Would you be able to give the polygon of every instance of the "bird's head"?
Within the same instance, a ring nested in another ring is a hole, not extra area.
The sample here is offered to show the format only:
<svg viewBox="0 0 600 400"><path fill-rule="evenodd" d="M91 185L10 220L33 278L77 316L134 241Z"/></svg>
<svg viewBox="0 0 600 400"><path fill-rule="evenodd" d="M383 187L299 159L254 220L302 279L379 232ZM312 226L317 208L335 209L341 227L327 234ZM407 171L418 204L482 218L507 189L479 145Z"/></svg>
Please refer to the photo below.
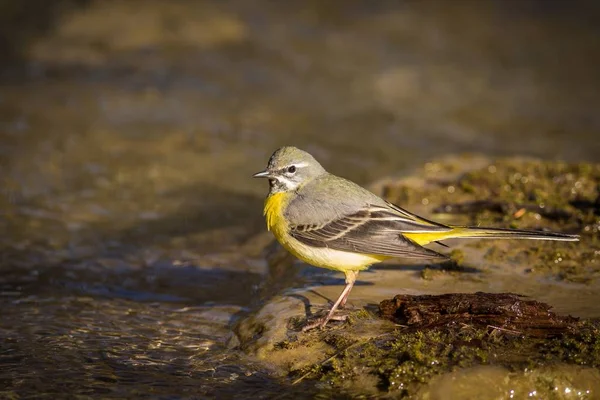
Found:
<svg viewBox="0 0 600 400"><path fill-rule="evenodd" d="M285 192L293 191L317 177L326 173L325 169L308 153L295 147L288 146L277 149L270 158L267 167L264 171L254 174L253 177L269 179L270 187L270 193Z"/></svg>

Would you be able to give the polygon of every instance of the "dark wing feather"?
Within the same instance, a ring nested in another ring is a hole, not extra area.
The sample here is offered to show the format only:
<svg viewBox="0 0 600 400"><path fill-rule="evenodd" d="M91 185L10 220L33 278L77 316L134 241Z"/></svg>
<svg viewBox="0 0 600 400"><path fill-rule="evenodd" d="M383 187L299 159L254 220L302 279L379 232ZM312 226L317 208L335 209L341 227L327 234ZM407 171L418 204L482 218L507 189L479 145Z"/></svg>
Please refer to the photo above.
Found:
<svg viewBox="0 0 600 400"><path fill-rule="evenodd" d="M403 236L402 232L416 232L449 231L449 227L422 219L399 208L393 207L369 206L352 214L346 215L321 225L300 225L291 227L291 236L303 243L315 247L325 247L337 250L394 257L427 259L436 258L446 258L446 256L421 246Z"/></svg>

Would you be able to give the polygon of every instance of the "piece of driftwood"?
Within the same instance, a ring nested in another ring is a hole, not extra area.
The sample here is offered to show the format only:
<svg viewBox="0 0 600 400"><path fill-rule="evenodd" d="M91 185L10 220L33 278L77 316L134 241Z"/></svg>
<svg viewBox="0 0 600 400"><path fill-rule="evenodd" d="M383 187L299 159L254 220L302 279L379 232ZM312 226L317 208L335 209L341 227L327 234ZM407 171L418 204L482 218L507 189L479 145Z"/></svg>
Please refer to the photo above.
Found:
<svg viewBox="0 0 600 400"><path fill-rule="evenodd" d="M409 295L397 295L391 300L385 300L380 303L379 308L381 316L409 328L424 329L444 327L470 326L500 330L506 333L539 338L546 338L558 336L577 329L578 318L567 316L559 316L550 311L551 307L547 304L532 300L520 295L509 293L488 293L479 292L471 294L463 293L413 296Z"/></svg>

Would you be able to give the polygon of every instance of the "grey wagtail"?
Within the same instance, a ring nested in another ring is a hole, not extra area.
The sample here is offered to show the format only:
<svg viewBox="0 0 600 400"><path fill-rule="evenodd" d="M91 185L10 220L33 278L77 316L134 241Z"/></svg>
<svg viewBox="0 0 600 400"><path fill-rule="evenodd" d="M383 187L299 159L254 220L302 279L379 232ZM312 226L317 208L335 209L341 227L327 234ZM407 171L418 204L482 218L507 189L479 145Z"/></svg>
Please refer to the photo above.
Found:
<svg viewBox="0 0 600 400"><path fill-rule="evenodd" d="M294 147L280 147L270 158L266 170L252 176L269 179L270 189L263 208L267 226L284 248L301 260L314 266L344 272L346 286L326 316L309 326L323 328L332 317L338 307L343 307L360 271L366 269L373 264L392 258L417 259L438 259L447 257L423 246L429 243L451 238L538 239L565 241L577 241L579 236L559 233L446 225L422 218L386 201L349 180L330 174L308 153Z"/></svg>

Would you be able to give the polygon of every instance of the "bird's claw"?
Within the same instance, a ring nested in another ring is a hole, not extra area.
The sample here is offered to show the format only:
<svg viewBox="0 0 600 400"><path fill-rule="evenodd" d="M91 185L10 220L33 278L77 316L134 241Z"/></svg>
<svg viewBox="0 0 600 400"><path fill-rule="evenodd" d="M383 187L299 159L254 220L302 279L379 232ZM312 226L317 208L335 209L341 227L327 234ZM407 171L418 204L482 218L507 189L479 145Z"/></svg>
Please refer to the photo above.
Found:
<svg viewBox="0 0 600 400"><path fill-rule="evenodd" d="M329 318L325 317L322 317L307 321L307 323L302 327L301 331L306 332L316 328L323 329L329 321L338 321L343 322L348 319L348 315L334 315Z"/></svg>

